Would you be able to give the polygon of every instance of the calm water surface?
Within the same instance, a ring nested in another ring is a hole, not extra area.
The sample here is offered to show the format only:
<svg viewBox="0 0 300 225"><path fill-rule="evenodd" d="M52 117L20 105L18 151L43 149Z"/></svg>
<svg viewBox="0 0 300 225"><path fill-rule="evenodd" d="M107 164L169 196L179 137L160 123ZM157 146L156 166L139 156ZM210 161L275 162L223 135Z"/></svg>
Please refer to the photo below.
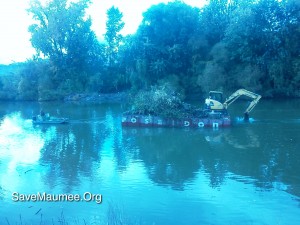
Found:
<svg viewBox="0 0 300 225"><path fill-rule="evenodd" d="M291 101L261 101L251 115L251 123L240 122L238 116L242 115L244 103L238 103L229 109L234 121L233 127L215 130L208 128L197 129L143 128L137 129L121 128L122 104L79 104L53 103L18 103L0 102L0 224L107 224L117 220L117 224L137 224L174 225L191 224L300 224L300 100ZM22 194L34 194L38 193L61 194L68 193L82 195L86 192L102 195L102 203L98 205L95 201L87 202L14 202L11 195L15 192ZM71 118L70 125L32 125L30 117L39 112L41 108L53 115L58 115Z"/></svg>

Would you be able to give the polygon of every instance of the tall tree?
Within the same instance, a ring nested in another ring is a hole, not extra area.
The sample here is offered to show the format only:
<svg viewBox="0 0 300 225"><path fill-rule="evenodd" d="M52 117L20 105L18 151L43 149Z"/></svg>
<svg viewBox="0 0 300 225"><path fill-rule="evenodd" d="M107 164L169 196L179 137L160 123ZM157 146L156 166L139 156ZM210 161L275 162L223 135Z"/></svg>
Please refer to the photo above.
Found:
<svg viewBox="0 0 300 225"><path fill-rule="evenodd" d="M207 38L208 42L212 46L222 40L225 34L225 31L229 23L230 17L231 12L233 4L230 4L231 1L225 0L209 0L209 4L203 7L200 20L202 24L202 29Z"/></svg>
<svg viewBox="0 0 300 225"><path fill-rule="evenodd" d="M72 64L74 66L78 66L85 61L95 46L96 41L96 37L94 33L91 29L91 18L85 18L85 12L91 0L81 0L75 3L75 2L68 3L68 0L53 0L48 2L44 5L38 0L32 0L28 12L31 13L36 23L30 26L29 30L32 35L31 42L38 54L48 58L57 65L61 65L64 63Z"/></svg>
<svg viewBox="0 0 300 225"><path fill-rule="evenodd" d="M234 65L243 65L244 68L251 66L256 72L249 73L245 76L240 70L240 75L235 77L235 80L240 80L244 82L246 80L253 80L254 77L259 74L256 78L256 83L259 82L265 94L271 96L275 94L286 95L295 95L297 88L299 88L299 74L297 78L297 57L299 61L299 41L296 41L300 38L299 27L300 21L299 4L292 0L284 0L280 1L274 0L260 0L255 4L245 7L237 9L233 15L227 30L225 39L227 46L231 53L231 58L235 60ZM243 26L239 26L242 22Z"/></svg>
<svg viewBox="0 0 300 225"><path fill-rule="evenodd" d="M189 70L191 66L192 49L191 40L194 39L199 23L199 9L190 6L179 1L175 1L167 4L162 3L151 7L143 14L143 20L136 34L134 47L136 60L135 61L135 69L139 76L143 78L145 87L160 82L170 82L177 81L174 86L187 88L192 83Z"/></svg>
<svg viewBox="0 0 300 225"><path fill-rule="evenodd" d="M108 44L107 51L107 56L108 62L111 66L112 65L116 59L117 53L119 49L120 44L123 38L120 32L123 28L125 24L122 20L123 16L123 14L118 10L120 9L113 7L107 10L107 18L106 27L105 40L106 40Z"/></svg>
<svg viewBox="0 0 300 225"><path fill-rule="evenodd" d="M99 45L95 35L91 28L91 17L86 17L85 12L91 0L80 0L76 2L70 2L67 0L55 0L49 1L45 4L42 4L40 0L32 0L28 11L36 22L29 27L31 35L31 43L39 55L50 60L52 70L50 80L54 82L54 86L60 86L68 92L77 89L83 89L87 83L87 77L88 69L96 54L95 52L99 49Z"/></svg>

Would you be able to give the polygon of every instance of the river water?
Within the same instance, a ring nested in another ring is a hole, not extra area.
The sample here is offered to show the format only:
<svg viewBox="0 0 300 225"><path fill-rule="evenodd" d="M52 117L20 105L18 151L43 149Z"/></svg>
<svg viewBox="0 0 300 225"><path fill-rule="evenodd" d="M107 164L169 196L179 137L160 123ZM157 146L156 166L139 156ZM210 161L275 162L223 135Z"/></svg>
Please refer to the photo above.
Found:
<svg viewBox="0 0 300 225"><path fill-rule="evenodd" d="M153 225L214 224L300 224L300 100L270 101L262 100L251 114L250 123L245 123L239 120L245 105L242 101L228 109L234 122L232 127L215 129L209 128L192 129L152 128L121 128L121 114L124 109L121 104L106 104L38 103L24 102L18 103L0 102L0 224L149 224ZM70 123L66 125L32 125L30 118L39 112L41 108L50 114L70 118ZM24 197L39 195L53 196L61 194L78 195L84 200L77 202L65 201L25 201Z"/></svg>

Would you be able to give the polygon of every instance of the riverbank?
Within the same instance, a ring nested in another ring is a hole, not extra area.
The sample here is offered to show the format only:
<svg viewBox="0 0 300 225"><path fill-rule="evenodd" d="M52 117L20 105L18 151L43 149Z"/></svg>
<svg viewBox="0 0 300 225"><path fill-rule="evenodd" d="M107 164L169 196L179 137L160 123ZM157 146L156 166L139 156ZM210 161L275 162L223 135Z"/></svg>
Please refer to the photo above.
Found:
<svg viewBox="0 0 300 225"><path fill-rule="evenodd" d="M64 99L65 102L91 102L95 103L96 102L100 103L105 102L122 102L127 100L129 95L127 92L119 92L115 93L79 93L66 96Z"/></svg>

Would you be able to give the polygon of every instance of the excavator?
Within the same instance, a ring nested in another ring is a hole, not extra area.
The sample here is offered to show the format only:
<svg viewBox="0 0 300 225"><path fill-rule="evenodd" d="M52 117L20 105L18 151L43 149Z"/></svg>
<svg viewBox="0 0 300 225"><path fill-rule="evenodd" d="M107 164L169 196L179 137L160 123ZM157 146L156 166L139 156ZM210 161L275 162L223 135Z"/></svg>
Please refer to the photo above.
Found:
<svg viewBox="0 0 300 225"><path fill-rule="evenodd" d="M249 114L257 104L262 96L244 89L240 89L236 91L231 95L223 102L223 93L221 92L215 91L211 91L209 92L209 96L205 101L206 109L210 111L211 112L216 113L227 114L227 108L235 101L240 97L242 96L246 96L252 99L252 100L247 108L244 113L244 121L249 121Z"/></svg>

